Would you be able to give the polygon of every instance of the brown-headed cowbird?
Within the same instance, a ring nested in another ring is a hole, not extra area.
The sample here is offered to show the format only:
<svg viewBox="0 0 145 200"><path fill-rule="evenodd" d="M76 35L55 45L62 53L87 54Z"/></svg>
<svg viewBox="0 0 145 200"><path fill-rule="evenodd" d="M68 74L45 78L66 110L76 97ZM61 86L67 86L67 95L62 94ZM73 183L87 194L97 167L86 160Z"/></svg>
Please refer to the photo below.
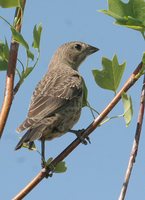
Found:
<svg viewBox="0 0 145 200"><path fill-rule="evenodd" d="M89 45L82 42L74 41L76 42L72 42L66 43L59 47L53 57L49 65L48 71L40 82L39 82L34 91L31 101L27 117L23 123L17 128L17 131L20 132L27 130L26 132L17 145L15 149L16 150L22 147L23 143L31 144L33 141L38 139L42 141L49 140L60 136L69 131L79 119L81 113L83 94L83 87L82 78L78 72L78 68L85 58L90 55L99 50L98 48Z"/></svg>

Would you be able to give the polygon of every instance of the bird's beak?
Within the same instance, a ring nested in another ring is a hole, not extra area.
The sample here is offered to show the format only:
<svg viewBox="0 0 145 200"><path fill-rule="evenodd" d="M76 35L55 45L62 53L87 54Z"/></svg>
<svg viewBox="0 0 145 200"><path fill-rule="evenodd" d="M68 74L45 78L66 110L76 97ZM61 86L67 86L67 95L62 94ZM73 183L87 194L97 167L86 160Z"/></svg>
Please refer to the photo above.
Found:
<svg viewBox="0 0 145 200"><path fill-rule="evenodd" d="M98 51L99 51L99 49L93 46L88 45L88 49L87 47L88 51L88 53L89 55L94 53Z"/></svg>

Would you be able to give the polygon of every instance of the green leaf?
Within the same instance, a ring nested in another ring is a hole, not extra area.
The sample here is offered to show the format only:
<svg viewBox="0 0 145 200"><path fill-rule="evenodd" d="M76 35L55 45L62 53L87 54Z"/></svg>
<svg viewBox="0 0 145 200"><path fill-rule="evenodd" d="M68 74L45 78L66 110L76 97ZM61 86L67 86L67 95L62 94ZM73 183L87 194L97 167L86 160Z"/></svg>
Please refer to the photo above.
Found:
<svg viewBox="0 0 145 200"><path fill-rule="evenodd" d="M5 39L5 43L1 41L0 42L0 71L4 71L7 70L8 64L9 50L9 48L6 40Z"/></svg>
<svg viewBox="0 0 145 200"><path fill-rule="evenodd" d="M0 7L5 8L15 7L19 7L20 5L19 0L0 0Z"/></svg>
<svg viewBox="0 0 145 200"><path fill-rule="evenodd" d="M84 79L82 77L83 89L83 100L82 107L83 107L87 106L87 102L88 90L85 83Z"/></svg>
<svg viewBox="0 0 145 200"><path fill-rule="evenodd" d="M123 64L119 65L118 60L116 54L111 61L107 58L103 57L102 59L102 63L103 69L101 71L96 69L92 71L93 73L94 78L97 84L102 88L114 91L116 93L118 87L120 83L123 73L125 69L126 63L124 62Z"/></svg>
<svg viewBox="0 0 145 200"><path fill-rule="evenodd" d="M56 166L54 170L55 173L62 173L66 172L67 168L65 161L60 161Z"/></svg>
<svg viewBox="0 0 145 200"><path fill-rule="evenodd" d="M0 71L6 71L8 66L8 62L4 60L1 60L0 58Z"/></svg>
<svg viewBox="0 0 145 200"><path fill-rule="evenodd" d="M5 43L3 51L4 51L4 54L5 60L8 60L9 56L9 47L6 39L5 38Z"/></svg>
<svg viewBox="0 0 145 200"><path fill-rule="evenodd" d="M27 67L24 72L23 71L22 77L25 78L30 74L33 69L33 67Z"/></svg>
<svg viewBox="0 0 145 200"><path fill-rule="evenodd" d="M27 50L27 57L33 60L34 60L34 54L29 50Z"/></svg>
<svg viewBox="0 0 145 200"><path fill-rule="evenodd" d="M145 53L144 51L142 59L143 67L142 65L142 70L140 71L141 75L144 75L145 73Z"/></svg>
<svg viewBox="0 0 145 200"><path fill-rule="evenodd" d="M133 109L131 97L129 96L124 92L122 95L122 100L124 108L124 115L123 115L126 125L126 127L128 127L131 121L133 114Z"/></svg>
<svg viewBox="0 0 145 200"><path fill-rule="evenodd" d="M14 40L26 48L26 50L29 50L29 45L28 44L20 33L16 31L13 27L11 27L12 35Z"/></svg>
<svg viewBox="0 0 145 200"><path fill-rule="evenodd" d="M8 61L9 53L9 48L6 40L5 39L5 43L1 41L0 42L0 59L7 61Z"/></svg>
<svg viewBox="0 0 145 200"><path fill-rule="evenodd" d="M29 49L29 45L28 44L21 34L18 32L12 27L11 26L12 35L14 40L20 44L25 47L27 53L27 57L32 59L33 61L34 59L34 55Z"/></svg>
<svg viewBox="0 0 145 200"><path fill-rule="evenodd" d="M138 73L136 74L135 78L138 80L141 76L145 74L145 51L143 54L142 60L142 64L141 62L142 66Z"/></svg>
<svg viewBox="0 0 145 200"><path fill-rule="evenodd" d="M145 51L143 54L142 61L145 66Z"/></svg>
<svg viewBox="0 0 145 200"><path fill-rule="evenodd" d="M51 157L47 160L46 164L47 166L52 162L53 158Z"/></svg>
<svg viewBox="0 0 145 200"><path fill-rule="evenodd" d="M62 173L66 171L67 169L65 161L60 161L54 168L53 164L50 163L54 160L53 159L51 156L46 162L46 167L52 170L53 172L58 173Z"/></svg>
<svg viewBox="0 0 145 200"><path fill-rule="evenodd" d="M139 77L145 74L145 51L143 54L142 61L142 65L141 70L137 73L139 74L136 74L135 78L137 79L141 78Z"/></svg>
<svg viewBox="0 0 145 200"><path fill-rule="evenodd" d="M143 0L129 0L129 2L127 3L125 3L120 0L108 0L108 10L99 10L102 12L116 19L116 24L124 26L141 32L144 38L145 38L145 1Z"/></svg>
<svg viewBox="0 0 145 200"><path fill-rule="evenodd" d="M33 31L33 41L32 46L37 49L41 48L40 47L40 41L42 29L42 25L40 24L39 23L38 28L35 24Z"/></svg>
<svg viewBox="0 0 145 200"><path fill-rule="evenodd" d="M26 148L32 151L36 151L37 149L35 144L34 141L30 147L29 143L23 143L22 147L25 148Z"/></svg>

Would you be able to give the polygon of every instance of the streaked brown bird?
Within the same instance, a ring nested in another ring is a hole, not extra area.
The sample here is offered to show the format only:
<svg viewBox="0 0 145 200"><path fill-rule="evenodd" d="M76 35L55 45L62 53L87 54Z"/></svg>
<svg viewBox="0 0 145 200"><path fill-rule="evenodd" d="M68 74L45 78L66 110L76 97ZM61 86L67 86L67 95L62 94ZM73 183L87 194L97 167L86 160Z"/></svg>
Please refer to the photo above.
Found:
<svg viewBox="0 0 145 200"><path fill-rule="evenodd" d="M15 148L16 150L22 147L23 143L31 144L35 140L39 139L42 143L42 151L44 154L44 144L45 140L51 140L62 135L72 129L74 125L79 119L81 112L83 96L83 87L82 78L78 72L78 68L85 59L88 56L99 50L98 48L89 45L78 41L66 43L59 47L53 57L49 65L48 71L36 87L32 96L30 105L27 117L23 123L17 128L17 131L20 132L27 130Z"/></svg>

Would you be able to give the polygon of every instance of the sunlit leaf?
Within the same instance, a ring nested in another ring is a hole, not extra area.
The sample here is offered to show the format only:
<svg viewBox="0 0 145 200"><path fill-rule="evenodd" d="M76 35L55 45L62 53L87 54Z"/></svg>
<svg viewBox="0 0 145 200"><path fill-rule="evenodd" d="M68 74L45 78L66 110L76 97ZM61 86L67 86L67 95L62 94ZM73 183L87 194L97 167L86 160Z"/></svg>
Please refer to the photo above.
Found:
<svg viewBox="0 0 145 200"><path fill-rule="evenodd" d="M123 73L125 69L126 63L124 62L123 64L119 65L118 60L116 54L111 61L107 58L103 57L102 59L102 63L103 69L101 70L96 69L92 71L93 73L94 78L97 84L102 88L114 91L116 93L118 87L120 83Z"/></svg>
<svg viewBox="0 0 145 200"><path fill-rule="evenodd" d="M33 61L34 59L34 54L29 50L27 50L27 54L28 58L32 59Z"/></svg>
<svg viewBox="0 0 145 200"><path fill-rule="evenodd" d="M65 161L60 161L55 167L50 163L54 160L53 159L51 156L46 162L46 167L53 171L53 172L58 173L62 173L66 171L67 169Z"/></svg>
<svg viewBox="0 0 145 200"><path fill-rule="evenodd" d="M9 56L9 48L6 40L5 39L5 43L1 41L0 42L0 58L3 60L7 61Z"/></svg>
<svg viewBox="0 0 145 200"><path fill-rule="evenodd" d="M145 51L143 54L142 61L144 65L145 63Z"/></svg>
<svg viewBox="0 0 145 200"><path fill-rule="evenodd" d="M4 52L5 60L8 60L9 56L9 48L6 38L5 41L4 50L3 48Z"/></svg>
<svg viewBox="0 0 145 200"><path fill-rule="evenodd" d="M143 53L142 62L143 64L141 72L142 75L145 74L145 52Z"/></svg>
<svg viewBox="0 0 145 200"><path fill-rule="evenodd" d="M27 67L23 73L22 77L25 78L30 74L33 69L33 67Z"/></svg>
<svg viewBox="0 0 145 200"><path fill-rule="evenodd" d="M143 0L129 0L128 3L124 3L123 1L119 0L108 0L108 10L102 10L100 11L116 19L116 24L117 24L131 28L141 32L144 38L145 38L145 1Z"/></svg>
<svg viewBox="0 0 145 200"><path fill-rule="evenodd" d="M133 114L133 110L131 97L129 96L125 93L123 93L122 96L122 100L124 108L124 115L123 116L127 127L128 127L131 121Z"/></svg>
<svg viewBox="0 0 145 200"><path fill-rule="evenodd" d="M55 173L62 173L66 172L67 168L65 161L60 161L56 166L54 170Z"/></svg>
<svg viewBox="0 0 145 200"><path fill-rule="evenodd" d="M35 24L33 31L33 41L32 46L35 48L39 49L40 47L40 41L42 29L42 25L40 23L37 27Z"/></svg>
<svg viewBox="0 0 145 200"><path fill-rule="evenodd" d="M26 48L26 50L29 50L29 45L28 44L20 33L16 31L13 27L11 27L12 35L14 40Z"/></svg>
<svg viewBox="0 0 145 200"><path fill-rule="evenodd" d="M0 58L0 71L4 71L7 70L8 66L8 62L4 60L1 60Z"/></svg>
<svg viewBox="0 0 145 200"><path fill-rule="evenodd" d="M28 143L23 143L22 147L25 148L30 149L28 150L36 151L37 149L35 143L33 143L35 142L31 143L31 145Z"/></svg>
<svg viewBox="0 0 145 200"><path fill-rule="evenodd" d="M19 0L0 0L0 7L5 8L15 7L19 7L20 5Z"/></svg>
<svg viewBox="0 0 145 200"><path fill-rule="evenodd" d="M51 157L47 160L46 164L47 166L52 162L53 158Z"/></svg>
<svg viewBox="0 0 145 200"><path fill-rule="evenodd" d="M8 64L9 50L9 48L6 40L5 39L5 43L1 41L0 42L0 71L4 71L7 70Z"/></svg>
<svg viewBox="0 0 145 200"><path fill-rule="evenodd" d="M83 102L82 107L83 107L87 106L87 102L88 90L85 83L84 79L82 77L83 83Z"/></svg>
<svg viewBox="0 0 145 200"><path fill-rule="evenodd" d="M11 26L12 35L14 40L20 44L25 47L27 54L28 58L32 58L30 59L34 60L34 54L29 50L29 46L25 39L23 38L22 34L18 32L12 27Z"/></svg>

